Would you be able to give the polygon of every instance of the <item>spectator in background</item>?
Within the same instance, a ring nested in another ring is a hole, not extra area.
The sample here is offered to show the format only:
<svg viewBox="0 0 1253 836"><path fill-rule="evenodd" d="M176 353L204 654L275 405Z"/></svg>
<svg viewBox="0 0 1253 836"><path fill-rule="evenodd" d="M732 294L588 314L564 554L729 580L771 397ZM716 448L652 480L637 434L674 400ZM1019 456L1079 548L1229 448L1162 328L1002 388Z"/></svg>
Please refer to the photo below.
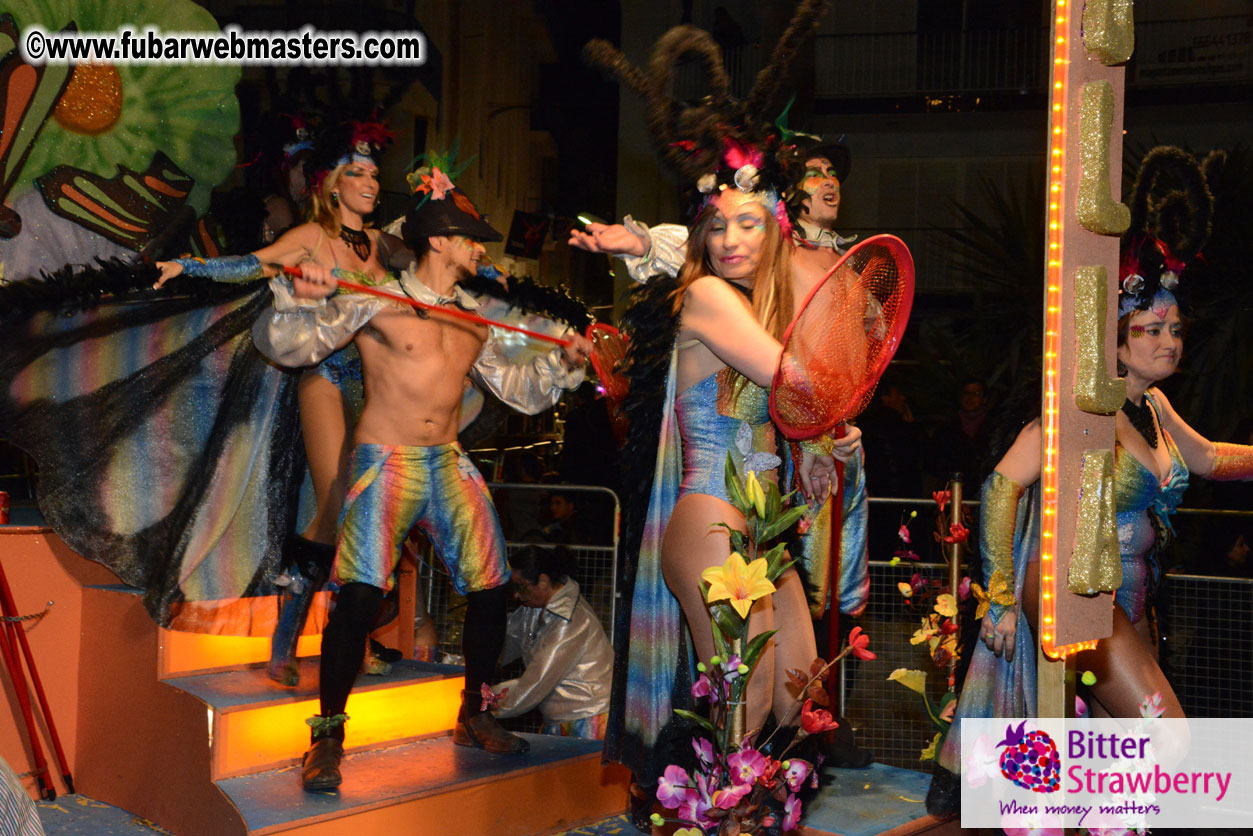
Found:
<svg viewBox="0 0 1253 836"><path fill-rule="evenodd" d="M864 432L867 493L873 498L920 498L923 494L921 463L925 452L924 439L920 425L915 419L899 379L889 372L879 387L874 401L858 421ZM868 536L869 557L873 560L889 559L898 546L896 533L902 522L901 511L908 513L909 508L890 506L869 515Z"/></svg>
<svg viewBox="0 0 1253 836"><path fill-rule="evenodd" d="M956 473L961 473L965 485L974 486L982 484L985 468L984 459L989 445L987 416L990 408L984 381L974 378L967 378L962 382L958 395L958 410L953 419L939 429L935 439L935 450L939 456L940 470L936 475L946 482Z"/></svg>
<svg viewBox="0 0 1253 836"><path fill-rule="evenodd" d="M582 519L579 513L579 508L573 491L566 491L557 486L549 492L549 511L552 519L541 529L541 535L546 542L557 544L583 544L587 542Z"/></svg>
<svg viewBox="0 0 1253 836"><path fill-rule="evenodd" d="M923 457L924 445L922 431L913 414L906 395L898 378L886 375L878 390L877 397L858 422L867 436L874 436L864 440L867 462L866 475L868 492L873 496L915 498L922 495L922 475L920 463Z"/></svg>
<svg viewBox="0 0 1253 836"><path fill-rule="evenodd" d="M493 690L500 698L498 718L516 717L538 707L543 718L542 733L603 740L609 704L613 654L599 618L581 594L578 583L569 576L575 560L566 548L533 545L510 559L517 598L524 604L509 617L502 665L521 658L526 668L520 677L496 685Z"/></svg>

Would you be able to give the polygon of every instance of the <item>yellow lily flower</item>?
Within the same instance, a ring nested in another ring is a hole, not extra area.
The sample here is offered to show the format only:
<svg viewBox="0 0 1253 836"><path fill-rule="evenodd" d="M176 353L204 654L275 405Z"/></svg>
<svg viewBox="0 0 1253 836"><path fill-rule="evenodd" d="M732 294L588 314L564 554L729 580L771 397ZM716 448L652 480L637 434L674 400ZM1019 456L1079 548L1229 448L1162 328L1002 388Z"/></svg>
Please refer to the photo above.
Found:
<svg viewBox="0 0 1253 836"><path fill-rule="evenodd" d="M900 668L893 671L888 677L888 681L897 681L914 692L925 695L925 684L927 675L924 671Z"/></svg>
<svg viewBox="0 0 1253 836"><path fill-rule="evenodd" d="M745 486L745 491L746 497L753 506L759 518L764 518L766 513L766 500L764 492L761 485L756 476L755 472L750 470L747 474Z"/></svg>
<svg viewBox="0 0 1253 836"><path fill-rule="evenodd" d="M903 597L908 598L912 597L913 592L913 588L909 583L899 582L898 585L898 589L903 596Z"/></svg>
<svg viewBox="0 0 1253 836"><path fill-rule="evenodd" d="M775 585L766 578L768 565L764 558L759 558L747 565L739 552L733 552L721 567L710 567L702 572L701 578L710 585L707 597L708 603L726 599L742 618L746 618L753 602L775 591Z"/></svg>
<svg viewBox="0 0 1253 836"><path fill-rule="evenodd" d="M950 592L937 596L934 606L934 610L942 616L947 617L952 617L956 615L957 611L957 605L955 597Z"/></svg>
<svg viewBox="0 0 1253 836"><path fill-rule="evenodd" d="M938 753L938 747L943 733L937 732L928 747L921 751L919 761L935 760Z"/></svg>

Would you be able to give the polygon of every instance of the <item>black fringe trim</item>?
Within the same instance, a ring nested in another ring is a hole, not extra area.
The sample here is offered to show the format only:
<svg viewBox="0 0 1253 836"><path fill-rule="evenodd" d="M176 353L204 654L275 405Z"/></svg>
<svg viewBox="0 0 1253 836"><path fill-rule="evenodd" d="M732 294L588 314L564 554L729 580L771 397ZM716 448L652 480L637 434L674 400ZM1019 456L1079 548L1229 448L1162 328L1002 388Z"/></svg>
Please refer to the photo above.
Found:
<svg viewBox="0 0 1253 836"><path fill-rule="evenodd" d="M489 296L506 301L525 312L539 315L565 323L583 333L595 320L585 303L572 295L567 290L538 284L530 278L508 277L509 289L505 290L497 281L479 276L458 282L462 288L473 294Z"/></svg>
<svg viewBox="0 0 1253 836"><path fill-rule="evenodd" d="M623 404L623 411L631 425L622 454L623 486L627 504L624 509L623 550L629 556L638 554L654 473L665 389L671 353L679 327L679 318L673 311L672 295L679 285L676 277L658 276L632 291L629 304L621 322L630 340L623 370L631 385Z"/></svg>
<svg viewBox="0 0 1253 836"><path fill-rule="evenodd" d="M145 263L128 263L120 258L98 261L96 267L78 268L71 264L41 276L0 284L0 323L10 323L24 319L36 313L53 311L68 314L94 309L104 302L141 299L148 300L179 296L208 301L225 300L255 291L257 283L225 284L182 277L171 280L160 290L152 290L160 274L155 266Z"/></svg>

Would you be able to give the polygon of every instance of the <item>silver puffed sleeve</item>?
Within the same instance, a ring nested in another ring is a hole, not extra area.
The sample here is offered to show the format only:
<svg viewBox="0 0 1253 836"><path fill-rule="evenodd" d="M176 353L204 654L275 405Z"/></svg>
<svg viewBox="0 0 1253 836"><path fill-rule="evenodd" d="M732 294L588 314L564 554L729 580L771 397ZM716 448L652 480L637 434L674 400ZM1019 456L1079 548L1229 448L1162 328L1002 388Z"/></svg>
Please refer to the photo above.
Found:
<svg viewBox="0 0 1253 836"><path fill-rule="evenodd" d="M274 298L274 305L267 315L260 317L253 326L253 342L262 353L277 364L287 367L301 367L315 365L349 343L355 334L390 303L377 297L354 294L342 294L326 299L295 298L290 281L277 277L269 282Z"/></svg>
<svg viewBox="0 0 1253 836"><path fill-rule="evenodd" d="M577 388L584 380L584 368L568 370L562 360L562 350L558 348L547 354L537 356L527 364L515 364L504 354L492 333L487 339L470 372L471 380L486 388L508 405L526 414L537 414L553 406L560 398L563 391Z"/></svg>
<svg viewBox="0 0 1253 836"><path fill-rule="evenodd" d="M645 283L653 276L660 275L677 276L686 258L687 227L675 224L660 224L650 228L627 215L624 219L624 226L641 240L649 249L645 256L620 255L631 278L638 283Z"/></svg>

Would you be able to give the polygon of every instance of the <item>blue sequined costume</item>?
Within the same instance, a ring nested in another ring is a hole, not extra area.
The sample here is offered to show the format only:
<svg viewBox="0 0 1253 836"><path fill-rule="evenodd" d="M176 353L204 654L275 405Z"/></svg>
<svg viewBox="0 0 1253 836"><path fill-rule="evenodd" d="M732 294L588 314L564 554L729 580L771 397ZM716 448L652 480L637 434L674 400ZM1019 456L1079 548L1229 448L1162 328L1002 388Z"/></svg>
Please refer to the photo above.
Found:
<svg viewBox="0 0 1253 836"><path fill-rule="evenodd" d="M1014 660L1011 664L993 654L981 640L976 643L954 720L940 755L941 765L953 772L960 771L960 719L966 717L1033 717L1036 712L1035 644L1022 608L1022 585L1028 563L1038 559L1039 490L1033 487L1020 498L1014 538L1014 592L1018 600ZM1161 437L1170 455L1171 469L1162 482L1120 444L1115 445L1114 493L1123 578L1114 598L1134 624L1145 617L1147 596L1159 570L1155 556L1158 529L1171 533L1169 518L1180 502L1188 482L1188 470L1171 436L1162 428ZM984 484L984 503L986 508L989 485L1003 477L995 471ZM1146 392L1145 399L1156 415L1158 409L1152 394ZM984 540L990 535L986 524L982 533Z"/></svg>
<svg viewBox="0 0 1253 836"><path fill-rule="evenodd" d="M961 720L965 718L1034 717L1037 712L1037 685L1034 635L1023 611L1023 586L1028 564L1038 560L1041 513L1039 483L1022 492L1013 511L1013 586L1015 598L1016 625L1013 662L997 656L980 640L975 641L970 664L950 729L939 754L939 764L951 772L960 773ZM985 577L990 577L994 569L987 557L992 551L986 544L989 538L997 536L994 524L986 518L981 530L981 550L984 555ZM989 508L989 494L1004 484L1014 484L995 471L983 482L982 507Z"/></svg>
<svg viewBox="0 0 1253 836"><path fill-rule="evenodd" d="M1115 600L1134 625L1145 617L1148 591L1156 583L1160 570L1156 558L1157 530L1173 533L1169 518L1179 504L1188 484L1189 472L1174 441L1163 427L1160 433L1170 455L1171 466L1166 478L1161 482L1134 456L1126 452L1120 444L1115 447L1114 491L1119 545L1122 562L1123 580L1115 594ZM1145 393L1145 399L1156 415L1159 411L1151 393Z"/></svg>
<svg viewBox="0 0 1253 836"><path fill-rule="evenodd" d="M727 368L676 394L676 360L682 344L671 353L648 505L638 555L629 578L630 606L624 608L615 631L615 689L606 736L605 758L628 765L641 785L654 785L671 758L659 749L659 739L690 736L690 732L664 731L675 722L674 708L693 708L690 692L693 655L682 611L666 584L661 566L661 545L671 513L681 494L702 493L725 499L724 474L728 450L741 472L749 468L763 474L779 465L774 452L774 429L769 420L766 391L746 381L736 387L736 376Z"/></svg>
<svg viewBox="0 0 1253 836"><path fill-rule="evenodd" d="M679 490L679 498L692 493L706 494L729 502L724 478L726 457L730 452L740 472L773 470L780 463L775 454L775 429L770 422L767 391L745 380L737 392L734 372L725 368L710 375L676 396L674 405L683 451L683 477Z"/></svg>

